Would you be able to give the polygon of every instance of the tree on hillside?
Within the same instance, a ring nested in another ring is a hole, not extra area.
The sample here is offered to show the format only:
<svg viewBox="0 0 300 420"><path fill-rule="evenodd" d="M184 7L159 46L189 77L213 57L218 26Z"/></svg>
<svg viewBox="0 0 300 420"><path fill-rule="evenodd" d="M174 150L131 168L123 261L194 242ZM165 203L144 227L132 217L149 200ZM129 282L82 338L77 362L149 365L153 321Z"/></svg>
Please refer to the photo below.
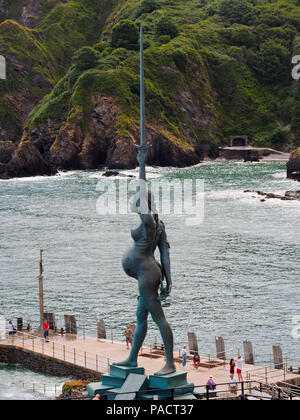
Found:
<svg viewBox="0 0 300 420"><path fill-rule="evenodd" d="M156 33L160 36L168 35L172 38L178 37L179 33L179 29L175 22L169 17L167 16L162 16L159 20L156 27Z"/></svg>
<svg viewBox="0 0 300 420"><path fill-rule="evenodd" d="M152 13L152 12L161 8L161 4L156 0L143 0L138 8L137 13L137 17L142 16L140 15L145 14Z"/></svg>
<svg viewBox="0 0 300 420"><path fill-rule="evenodd" d="M139 30L137 25L133 21L129 20L123 20L114 26L112 31L112 35L111 44L113 48L117 48L136 49L138 44L139 36Z"/></svg>
<svg viewBox="0 0 300 420"><path fill-rule="evenodd" d="M73 65L79 70L86 70L95 67L97 63L100 56L98 52L94 49L90 47L83 47L77 51L73 57L72 62Z"/></svg>
<svg viewBox="0 0 300 420"><path fill-rule="evenodd" d="M219 14L233 22L239 23L244 21L245 20L245 16L251 11L252 7L251 3L247 0L221 0L221 1L219 5Z"/></svg>
<svg viewBox="0 0 300 420"><path fill-rule="evenodd" d="M268 40L260 46L260 50L257 54L255 63L254 68L256 72L265 82L272 83L280 81L285 79L290 76L290 63L291 53L287 48L273 40Z"/></svg>

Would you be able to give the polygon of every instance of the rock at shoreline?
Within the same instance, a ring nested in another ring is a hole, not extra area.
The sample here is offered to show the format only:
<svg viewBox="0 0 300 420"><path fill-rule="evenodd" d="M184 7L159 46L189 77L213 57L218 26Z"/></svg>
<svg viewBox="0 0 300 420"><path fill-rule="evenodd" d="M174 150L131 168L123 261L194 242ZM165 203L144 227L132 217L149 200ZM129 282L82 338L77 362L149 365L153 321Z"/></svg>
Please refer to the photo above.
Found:
<svg viewBox="0 0 300 420"><path fill-rule="evenodd" d="M270 193L266 193L261 191L253 190L245 190L244 193L255 193L261 196L266 198L260 200L261 202L265 202L267 198L268 199L279 199L283 201L300 201L300 191L290 191L286 192L284 196L278 194Z"/></svg>
<svg viewBox="0 0 300 420"><path fill-rule="evenodd" d="M40 175L51 175L55 173L55 172L47 162L43 158L39 151L33 146L31 142L27 141L22 141L19 145L13 152L10 159L8 163L5 164L1 163L0 166L0 178L25 177ZM1 153L2 159L4 159Z"/></svg>
<svg viewBox="0 0 300 420"><path fill-rule="evenodd" d="M287 178L288 178L300 181L300 148L298 148L294 151L293 151L290 157L289 161L287 165Z"/></svg>
<svg viewBox="0 0 300 420"><path fill-rule="evenodd" d="M300 200L300 191L287 191L285 194L286 197L294 198L295 199Z"/></svg>

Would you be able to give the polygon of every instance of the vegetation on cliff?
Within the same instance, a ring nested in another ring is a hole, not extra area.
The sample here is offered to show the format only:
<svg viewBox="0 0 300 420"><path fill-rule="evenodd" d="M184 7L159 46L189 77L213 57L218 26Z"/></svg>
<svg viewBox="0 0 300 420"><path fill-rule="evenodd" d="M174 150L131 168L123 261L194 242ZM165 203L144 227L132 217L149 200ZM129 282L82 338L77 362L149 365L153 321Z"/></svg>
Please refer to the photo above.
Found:
<svg viewBox="0 0 300 420"><path fill-rule="evenodd" d="M138 139L139 119L139 68L138 47L139 25L143 23L145 35L145 64L148 140L153 146L149 156L151 163L163 165L182 165L196 163L206 154L214 155L216 146L225 143L230 135L248 135L253 145L289 149L300 145L300 87L291 77L291 57L300 53L300 3L296 0L275 2L262 0L143 0L82 0L66 2L40 0L44 12L38 24L30 30L10 19L0 23L0 52L7 57L10 69L8 81L0 81L0 121L2 140L13 141L28 140L37 148L45 160L55 167L72 168L92 168L107 165L111 167L133 167L136 163L132 144ZM8 16L18 20L17 9Z"/></svg>

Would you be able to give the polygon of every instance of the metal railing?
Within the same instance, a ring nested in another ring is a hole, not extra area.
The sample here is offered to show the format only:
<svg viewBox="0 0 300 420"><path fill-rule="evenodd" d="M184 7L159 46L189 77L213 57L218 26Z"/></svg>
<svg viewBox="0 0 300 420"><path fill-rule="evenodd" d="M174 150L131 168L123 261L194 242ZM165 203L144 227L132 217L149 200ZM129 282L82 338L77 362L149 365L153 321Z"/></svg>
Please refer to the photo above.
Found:
<svg viewBox="0 0 300 420"><path fill-rule="evenodd" d="M17 332L11 336L7 336L7 342L23 349L36 352L36 353L55 358L62 361L100 373L108 372L110 364L111 364L117 361L110 358L101 357L100 355L88 352L69 345L50 340L47 342L39 336L31 333Z"/></svg>
<svg viewBox="0 0 300 420"><path fill-rule="evenodd" d="M298 386L296 390L284 390L280 387L274 386L257 381L244 381L240 382L237 382L237 389L230 391L227 383L219 383L215 385L216 389L213 391L210 390L208 385L199 385L194 387L194 391L191 392L191 384L184 387L177 388L159 389L155 389L140 391L114 392L107 391L106 393L100 395L100 400L106 400L113 399L117 395L119 397L131 395L136 400L142 400L150 396L154 398L155 395L160 395L165 397L165 399L174 400L174 398L187 393L191 393L198 399L210 400L227 399L246 399L250 398L272 400L291 400L295 398L299 398L300 393L300 389ZM66 397L66 399L73 399L90 400L95 398L90 396L83 396L81 397Z"/></svg>

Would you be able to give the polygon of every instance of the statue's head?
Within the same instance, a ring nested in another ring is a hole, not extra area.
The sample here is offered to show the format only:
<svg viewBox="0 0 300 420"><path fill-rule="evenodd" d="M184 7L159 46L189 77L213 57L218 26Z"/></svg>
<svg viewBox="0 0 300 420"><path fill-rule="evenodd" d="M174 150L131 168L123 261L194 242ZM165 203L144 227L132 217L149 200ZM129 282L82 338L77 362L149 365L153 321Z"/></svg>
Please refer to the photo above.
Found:
<svg viewBox="0 0 300 420"><path fill-rule="evenodd" d="M130 199L130 211L134 213L143 213L147 214L150 209L151 213L155 215L158 214L153 193L152 194L151 190L147 189L148 203L148 208L142 209L141 208L140 194L144 193L139 190L138 190L134 196Z"/></svg>

